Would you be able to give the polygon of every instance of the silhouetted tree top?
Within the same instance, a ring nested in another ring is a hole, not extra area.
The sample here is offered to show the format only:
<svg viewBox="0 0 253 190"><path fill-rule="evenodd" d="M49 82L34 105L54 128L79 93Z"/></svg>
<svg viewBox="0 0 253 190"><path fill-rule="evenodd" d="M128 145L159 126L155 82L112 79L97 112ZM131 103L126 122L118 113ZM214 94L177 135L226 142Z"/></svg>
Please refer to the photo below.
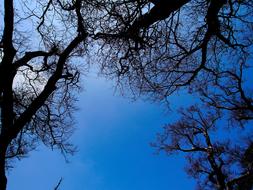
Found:
<svg viewBox="0 0 253 190"><path fill-rule="evenodd" d="M252 26L253 2L249 0L124 0L22 0L18 1L4 0L0 7L0 19L4 21L0 23L0 108L1 112L0 143L0 190L5 190L7 181L5 171L12 159L24 157L41 142L52 148L58 148L63 154L74 152L73 147L68 141L73 129L74 122L72 116L74 109L75 95L80 88L79 79L81 73L86 71L88 64L87 59L82 58L92 57L89 62L99 64L102 73L109 77L117 80L118 84L128 88L136 95L145 94L158 101L163 101L174 92L181 89L188 89L190 93L197 94L210 107L230 113L228 120L242 126L253 118L252 89L247 87L252 57ZM218 184L223 187L220 180Z"/></svg>
<svg viewBox="0 0 253 190"><path fill-rule="evenodd" d="M84 49L83 41L84 43L88 34L82 23L83 19L81 15L81 1L75 1L71 9L66 10L61 6L60 1L13 1L5 0L1 8L2 13L0 19L5 21L1 24L0 35L0 47L1 51L0 68L0 109L1 113L0 132L0 189L5 190L7 181L5 174L5 170L10 166L10 161L24 157L32 150L36 148L40 142L53 149L59 149L64 155L75 151L75 147L68 140L73 131L73 120L72 115L74 110L76 109L74 104L76 91L80 89L79 83L79 78L81 71L75 63L77 58L83 55ZM75 20L72 25L69 15Z"/></svg>
<svg viewBox="0 0 253 190"><path fill-rule="evenodd" d="M211 189L224 190L238 190L240 189L251 190L253 186L252 147L252 130L248 131L244 129L239 130L241 135L235 134L238 132L238 128L233 128L229 130L226 130L226 122L221 122L222 116L219 109L207 109L203 107L200 108L195 105L187 109L181 109L179 112L181 116L177 122L165 126L163 132L158 135L157 141L154 145L160 150L170 154L179 152L184 153L188 162L186 169L188 174L197 180L198 184L198 189L207 190Z"/></svg>
<svg viewBox="0 0 253 190"><path fill-rule="evenodd" d="M128 67L129 73L138 72L142 79L144 78L143 73L151 67L158 67L159 71L155 69L160 74L152 73L157 77L159 82L155 81L156 77L145 76L148 84L148 89L160 87L162 90L163 86L160 79L172 74L171 80L163 80L168 85L164 87L168 94L175 88L189 84L194 80L200 71L204 71L208 72L209 67L208 63L226 53L237 54L243 56L251 44L251 31L250 27L251 23L252 6L251 2L241 1L225 1L214 0L210 1L169 1L157 3L149 10L145 3L139 13L137 8L132 11L126 8L130 12L129 15L125 15L124 9L114 7L115 12L113 15L105 14L110 22L116 25L110 25L110 30L106 31L104 26L95 36L100 37L110 42L108 48L112 55L110 58L107 53L108 64L102 65L112 72L111 68L115 69L115 73L123 76L121 72L127 75L126 70ZM113 67L112 63L115 59L121 62ZM170 72L164 71L163 67L170 68ZM162 16L163 12L167 12L166 16ZM163 3L171 6L162 6ZM134 75L130 75L137 79L139 78ZM152 11L160 9L155 13ZM168 88L170 83L172 88ZM114 41L118 38L117 42Z"/></svg>
<svg viewBox="0 0 253 190"><path fill-rule="evenodd" d="M245 84L249 82L249 78L247 74L252 65L250 61L252 58L252 10L253 6L252 1L215 0L197 1L185 1L155 1L153 6L147 1L137 1L142 6L142 10L132 8L128 3L114 8L113 16L109 12L102 17L115 24L110 25L110 30L104 30L107 28L102 26L100 31L96 33L95 39L99 38L103 40L100 51L103 56L101 60L101 71L111 77L115 77L122 88L129 87L136 96L140 94L147 94L155 100L163 101L174 92L180 89L187 89L192 93L201 94L210 105L233 111L233 115L237 115L236 119L243 119L252 118L252 89L246 89ZM159 9L162 10L155 13L154 11ZM216 95L216 86L219 91ZM124 6L128 11L124 12ZM166 12L166 17L162 14Z"/></svg>
<svg viewBox="0 0 253 190"><path fill-rule="evenodd" d="M101 60L101 70L111 78L116 78L120 89L125 89L127 85L131 91L137 96L144 94L156 101L163 101L176 91L183 89L194 95L199 97L204 106L203 108L192 107L186 111L180 111L182 117L178 122L168 125L158 138L157 147L168 153L181 152L185 153L189 161L188 173L199 181L199 189L213 189L224 190L245 189L250 190L253 184L252 161L245 156L250 152L252 143L253 89L251 84L252 60L252 36L253 6L252 1L223 1L215 0L197 1L152 1L153 5L148 2L142 2L142 10L126 8L129 12L129 17L125 16L124 8L118 7L112 15L107 18L115 21L108 31L102 29L95 34L95 39L101 39L102 47L100 51L103 56ZM227 136L228 128L237 131ZM237 141L232 135L236 135Z"/></svg>

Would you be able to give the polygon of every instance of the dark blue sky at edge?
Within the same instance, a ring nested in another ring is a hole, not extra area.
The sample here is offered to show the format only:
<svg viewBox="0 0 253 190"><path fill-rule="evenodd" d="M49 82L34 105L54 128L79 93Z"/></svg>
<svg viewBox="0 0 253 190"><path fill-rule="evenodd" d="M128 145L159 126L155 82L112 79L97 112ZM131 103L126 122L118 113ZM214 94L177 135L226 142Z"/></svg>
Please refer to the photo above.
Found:
<svg viewBox="0 0 253 190"><path fill-rule="evenodd" d="M113 85L104 79L93 76L85 78L83 84L85 89L79 96L79 100L77 104L79 110L75 114L76 122L76 130L71 140L74 144L78 146L78 152L73 157L69 157L69 163L66 163L63 157L58 151L52 151L42 146L38 147L37 151L31 152L29 157L15 163L14 169L9 172L8 190L53 190L53 188L61 177L64 178L60 190L170 190L189 190L194 189L195 184L184 172L185 161L181 155L169 157L161 152L158 156L155 149L150 146L150 142L154 142L156 133L160 131L163 125L174 119L175 115L170 112L166 112L163 106L145 101L140 100L133 102L129 99L114 95ZM175 109L181 105L190 104L190 99L185 95L180 96L177 94L170 98L172 108Z"/></svg>

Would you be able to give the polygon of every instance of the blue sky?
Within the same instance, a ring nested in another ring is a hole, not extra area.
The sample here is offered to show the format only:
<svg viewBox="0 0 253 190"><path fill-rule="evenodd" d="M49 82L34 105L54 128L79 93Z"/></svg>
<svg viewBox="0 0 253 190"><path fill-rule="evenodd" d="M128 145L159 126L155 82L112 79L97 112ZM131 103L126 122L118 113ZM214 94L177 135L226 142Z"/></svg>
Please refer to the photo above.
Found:
<svg viewBox="0 0 253 190"><path fill-rule="evenodd" d="M126 98L114 95L114 90L111 83L102 78L99 79L93 75L85 78L83 84L85 89L80 95L80 100L78 103L79 110L75 115L77 123L75 132L72 138L72 140L79 150L73 157L69 157L69 163L66 163L64 159L59 152L49 150L42 146L36 151L31 152L29 157L15 163L14 169L9 172L8 190L52 190L61 176L63 180L60 190L64 190L169 190L189 190L194 189L194 182L185 174L184 169L185 163L181 155L169 157L161 153L158 156L155 149L150 146L150 142L154 141L156 133L160 131L162 126L175 117L172 113L166 112L164 107L158 104L153 104L139 100L134 102ZM187 97L175 95L171 97L172 107L181 105L187 103Z"/></svg>

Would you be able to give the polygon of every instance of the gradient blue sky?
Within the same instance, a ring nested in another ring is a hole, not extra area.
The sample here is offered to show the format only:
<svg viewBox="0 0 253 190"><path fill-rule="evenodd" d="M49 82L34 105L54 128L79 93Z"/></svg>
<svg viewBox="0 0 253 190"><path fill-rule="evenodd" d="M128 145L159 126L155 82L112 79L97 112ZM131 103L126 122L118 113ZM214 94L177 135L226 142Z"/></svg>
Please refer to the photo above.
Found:
<svg viewBox="0 0 253 190"><path fill-rule="evenodd" d="M71 140L77 145L79 150L73 157L69 157L69 163L66 163L64 159L59 152L47 149L43 146L39 147L37 151L31 152L29 157L20 161L15 163L15 168L9 172L8 190L52 190L61 176L63 180L60 190L64 190L169 190L189 190L194 189L195 183L184 173L184 159L180 155L169 157L163 154L155 154L156 150L149 145L155 138L156 133L160 131L162 126L173 119L174 115L170 112L166 112L164 107L157 104L153 104L139 100L134 102L128 99L118 96L113 95L114 91L112 84L104 79L93 76L88 76L83 83L85 89L80 95L80 100L78 103L80 110L75 114L77 122L77 128ZM185 96L180 96L176 95L170 98L173 108L186 104L189 99Z"/></svg>

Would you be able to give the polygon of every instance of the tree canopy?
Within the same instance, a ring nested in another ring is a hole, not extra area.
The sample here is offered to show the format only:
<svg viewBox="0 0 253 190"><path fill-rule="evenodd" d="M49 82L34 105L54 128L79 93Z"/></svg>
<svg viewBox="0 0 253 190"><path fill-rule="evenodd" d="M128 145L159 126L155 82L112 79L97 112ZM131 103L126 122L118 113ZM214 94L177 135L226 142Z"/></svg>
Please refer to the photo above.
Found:
<svg viewBox="0 0 253 190"><path fill-rule="evenodd" d="M168 152L182 151L189 152L189 174L199 179L202 189L250 189L252 185L252 131L243 136L238 136L240 144L220 142L218 135L214 135L216 144L211 143L213 138L209 133L219 129L226 133L226 127L231 127L240 131L253 129L249 124L253 118L253 107L252 88L249 84L252 70L252 31L253 2L249 0L86 0L44 0L38 1L22 0L18 1L4 0L1 10L0 37L0 98L1 120L0 147L0 190L5 190L7 182L5 171L10 161L15 158L21 158L36 147L40 141L50 147L60 149L63 154L73 152L74 148L68 141L73 129L73 114L77 93L80 88L80 74L93 62L99 66L102 74L117 80L119 86L126 87L137 96L143 94L156 101L166 101L168 96L179 90L185 90L197 97L203 106L194 106L185 111L180 111L183 119L179 122L166 126L164 135L161 135L156 146ZM228 121L226 126L220 126L215 123L221 120ZM238 164L238 173L234 175L231 169ZM247 144L242 139L248 138Z"/></svg>

